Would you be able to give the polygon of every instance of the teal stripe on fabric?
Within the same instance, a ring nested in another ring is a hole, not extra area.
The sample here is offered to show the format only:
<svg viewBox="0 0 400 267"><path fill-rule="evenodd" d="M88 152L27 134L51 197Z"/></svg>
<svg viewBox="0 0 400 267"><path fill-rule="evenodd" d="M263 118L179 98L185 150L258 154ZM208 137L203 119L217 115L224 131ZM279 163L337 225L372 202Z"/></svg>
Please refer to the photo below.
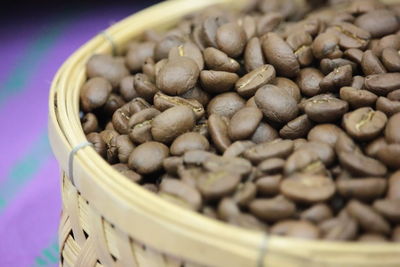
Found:
<svg viewBox="0 0 400 267"><path fill-rule="evenodd" d="M60 18L53 23L52 22L50 27L45 29L42 33L37 35L36 39L28 48L24 53L23 60L18 62L10 73L8 77L2 85L0 85L0 107L4 104L9 97L23 91L32 76L46 53L53 45L61 35L64 29L72 19L72 16L67 16L64 14L59 14Z"/></svg>
<svg viewBox="0 0 400 267"><path fill-rule="evenodd" d="M32 263L32 267L40 267L47 266L45 267L55 266L59 261L59 250L57 238L54 238L50 245L46 247L41 251L39 256L36 257L33 264Z"/></svg>
<svg viewBox="0 0 400 267"><path fill-rule="evenodd" d="M5 180L0 184L0 213L7 204L23 186L26 182L30 180L39 169L51 155L51 149L49 144L47 132L41 134L38 140L34 143L32 148L18 161L16 163L11 169Z"/></svg>

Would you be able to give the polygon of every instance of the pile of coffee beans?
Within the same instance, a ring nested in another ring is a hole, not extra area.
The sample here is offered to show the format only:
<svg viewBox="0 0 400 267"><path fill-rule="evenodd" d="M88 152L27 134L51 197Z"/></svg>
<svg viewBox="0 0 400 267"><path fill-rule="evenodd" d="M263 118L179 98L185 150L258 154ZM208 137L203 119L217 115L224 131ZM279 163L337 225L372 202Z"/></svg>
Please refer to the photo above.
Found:
<svg viewBox="0 0 400 267"><path fill-rule="evenodd" d="M120 173L166 200L231 224L272 234L309 239L369 242L400 242L400 4L389 5L373 0L309 1L300 5L301 1L281 0L253 0L241 13L214 7L185 18L174 28L164 33L151 30L145 32L140 40L132 41L120 56L93 55L87 63L87 81L82 87L80 96L82 128L97 152Z"/></svg>

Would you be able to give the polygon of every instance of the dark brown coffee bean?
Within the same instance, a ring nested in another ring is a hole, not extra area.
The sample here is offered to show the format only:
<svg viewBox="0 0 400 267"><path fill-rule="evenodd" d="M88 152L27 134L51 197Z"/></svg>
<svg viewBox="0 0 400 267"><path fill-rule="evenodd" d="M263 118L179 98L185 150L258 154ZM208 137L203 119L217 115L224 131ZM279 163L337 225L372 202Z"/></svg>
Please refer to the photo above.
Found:
<svg viewBox="0 0 400 267"><path fill-rule="evenodd" d="M345 51L343 55L345 57L358 64L361 64L362 59L363 55L363 51L359 49L354 48L350 48Z"/></svg>
<svg viewBox="0 0 400 267"><path fill-rule="evenodd" d="M391 11L384 9L378 10L372 10L367 13L360 16L355 20L355 24L361 28L369 32L373 38L378 38L395 32L399 29L400 25L396 18L395 14Z"/></svg>
<svg viewBox="0 0 400 267"><path fill-rule="evenodd" d="M217 94L223 93L231 90L239 79L238 75L234 73L221 71L203 70L200 74L200 79L202 86L202 88L206 91L210 93Z"/></svg>
<svg viewBox="0 0 400 267"><path fill-rule="evenodd" d="M353 179L345 180L347 179L338 180L336 183L339 194L347 198L353 198L361 200L371 200L376 199L383 195L386 190L387 183L385 179L381 178L359 178L357 179Z"/></svg>
<svg viewBox="0 0 400 267"><path fill-rule="evenodd" d="M385 97L379 97L377 101L376 102L376 109L384 113L389 117L390 117L399 112L400 112L400 101L393 101Z"/></svg>
<svg viewBox="0 0 400 267"><path fill-rule="evenodd" d="M138 95L134 87L134 76L127 76L122 79L121 80L119 86L119 91L125 101L130 101L135 98L139 96Z"/></svg>
<svg viewBox="0 0 400 267"><path fill-rule="evenodd" d="M388 71L393 72L399 72L400 70L400 56L399 51L393 48L384 48L382 52L382 57L381 55L383 65L385 66Z"/></svg>
<svg viewBox="0 0 400 267"><path fill-rule="evenodd" d="M245 75L236 82L235 89L241 96L246 97L252 97L260 87L261 87L272 81L275 77L276 73L273 66L268 64L257 68Z"/></svg>
<svg viewBox="0 0 400 267"><path fill-rule="evenodd" d="M279 133L282 138L289 139L294 139L301 138L306 136L313 126L313 122L310 120L306 114L304 114L291 121L290 121L281 129Z"/></svg>
<svg viewBox="0 0 400 267"><path fill-rule="evenodd" d="M361 108L359 107L373 106L375 103L378 97L374 94L369 91L365 90L362 90L351 87L342 87L340 90L340 98L348 102L350 106L354 109Z"/></svg>
<svg viewBox="0 0 400 267"><path fill-rule="evenodd" d="M207 112L209 116L212 114L217 114L225 117L230 118L239 110L244 107L245 103L245 100L238 95L237 93L229 92L227 93L220 94L212 99L209 103L207 108Z"/></svg>
<svg viewBox="0 0 400 267"><path fill-rule="evenodd" d="M243 154L244 157L252 162L257 164L266 159L278 157L279 158L284 158L291 154L293 150L293 141L289 140L275 140L275 141L263 143L257 145L246 150Z"/></svg>
<svg viewBox="0 0 400 267"><path fill-rule="evenodd" d="M366 177L370 176L375 177L379 177L384 176L387 172L387 168L380 162L374 159L365 156L359 153L355 152L341 152L338 156L340 162L343 167L353 175L357 176Z"/></svg>
<svg viewBox="0 0 400 267"><path fill-rule="evenodd" d="M362 89L364 88L364 84L365 78L362 76L354 76L353 79L352 83L350 87L357 89Z"/></svg>
<svg viewBox="0 0 400 267"><path fill-rule="evenodd" d="M214 172L222 170L228 170L231 172L236 173L242 176L246 176L247 175L252 171L252 167L251 163L247 160L242 158L234 157L223 157L215 156L207 159L203 162L203 168L208 171Z"/></svg>
<svg viewBox="0 0 400 267"><path fill-rule="evenodd" d="M83 130L86 135L90 133L98 131L99 126L98 125L98 121L96 116L92 113L87 113L82 119L81 121Z"/></svg>
<svg viewBox="0 0 400 267"><path fill-rule="evenodd" d="M184 93L194 87L196 83L199 76L199 69L195 61L190 58L186 57L180 57L175 59L168 61L161 69L156 78L156 84L159 89L163 92L169 95L179 95Z"/></svg>
<svg viewBox="0 0 400 267"><path fill-rule="evenodd" d="M198 101L203 107L204 108L209 103L210 99L211 98L209 94L202 90L199 86L195 86L195 87L191 89L185 93L179 96L182 97L182 98L190 100L190 99Z"/></svg>
<svg viewBox="0 0 400 267"><path fill-rule="evenodd" d="M324 143L326 143L332 147L334 147L339 136L343 131L342 129L333 124L320 124L311 129L308 135L307 139L310 141L318 141Z"/></svg>
<svg viewBox="0 0 400 267"><path fill-rule="evenodd" d="M360 108L352 112L345 114L343 118L343 124L345 129L348 134L357 140L364 141L370 140L378 136L382 132L385 127L387 120L387 118L385 114L379 111L376 111L369 107L363 107L365 108Z"/></svg>
<svg viewBox="0 0 400 267"><path fill-rule="evenodd" d="M347 206L347 210L350 214L352 216L358 221L361 226L365 231L369 231L377 233L388 234L390 231L390 226L384 218L370 207L356 200L351 200Z"/></svg>
<svg viewBox="0 0 400 267"><path fill-rule="evenodd" d="M279 123L285 123L290 121L296 117L298 113L298 109L296 100L292 97L285 91L281 90L280 88L273 85L265 85L256 92L255 97L255 101L257 105L261 110L266 118Z"/></svg>
<svg viewBox="0 0 400 267"><path fill-rule="evenodd" d="M321 123L332 122L336 121L342 118L342 117L348 110L348 103L340 99L327 97L328 98L323 98L316 100L310 101L309 100L305 106L305 112L310 119L317 122Z"/></svg>
<svg viewBox="0 0 400 267"><path fill-rule="evenodd" d="M393 49L399 50L400 48L400 36L397 34L393 34L385 36L379 40L377 45L373 49L374 53L378 56L380 56L382 55L382 51L386 48L395 48Z"/></svg>
<svg viewBox="0 0 400 267"><path fill-rule="evenodd" d="M316 204L307 209L301 213L300 218L303 220L307 220L317 224L322 222L333 217L333 214L331 209L328 205L320 203L321 204Z"/></svg>
<svg viewBox="0 0 400 267"><path fill-rule="evenodd" d="M96 78L89 79L83 86L80 93L80 101L82 109L86 112L89 112L93 110L101 107L106 104L106 102L111 94L112 88L111 84L104 78L100 77L94 77Z"/></svg>
<svg viewBox="0 0 400 267"><path fill-rule="evenodd" d="M270 199L256 199L250 202L249 207L250 211L257 217L261 219L265 220L269 222L274 222L291 217L295 211L295 207L294 203L287 199L282 196L278 196Z"/></svg>
<svg viewBox="0 0 400 267"><path fill-rule="evenodd" d="M400 73L382 73L384 74L379 74L367 76L365 80L365 85L366 89L378 95L386 95L392 91L393 91L400 88Z"/></svg>
<svg viewBox="0 0 400 267"><path fill-rule="evenodd" d="M129 72L125 66L124 62L118 60L110 55L96 54L91 57L88 61L86 65L86 71L88 78L101 77L105 78L110 82L113 88L117 88L121 79L124 77L129 75Z"/></svg>
<svg viewBox="0 0 400 267"><path fill-rule="evenodd" d="M257 108L249 107L245 107L234 114L231 119L229 125L228 130L230 139L234 141L238 140L245 139L252 135L255 131L262 119L263 115L261 111Z"/></svg>
<svg viewBox="0 0 400 267"><path fill-rule="evenodd" d="M313 40L310 34L307 33L302 31L298 31L300 32L295 32L290 34L287 38L286 41L288 44L293 50L301 66L307 66L311 64L314 58L312 51L311 45Z"/></svg>
<svg viewBox="0 0 400 267"><path fill-rule="evenodd" d="M153 137L156 141L168 143L172 142L175 138L184 133L188 131L192 130L195 124L195 116L192 110L185 106L176 106L168 109L154 118L152 122L152 127L151 132Z"/></svg>
<svg viewBox="0 0 400 267"><path fill-rule="evenodd" d="M377 156L378 151L379 151L386 146L387 146L387 142L386 142L385 138L381 137L377 139L376 139L367 145L366 144L365 151L365 152L367 156L376 158Z"/></svg>
<svg viewBox="0 0 400 267"><path fill-rule="evenodd" d="M197 181L197 187L198 189L204 197L204 198L209 200L218 199L230 194L235 191L236 188L240 182L241 176L236 173L229 172L229 170L219 170L221 171L211 172L201 177Z"/></svg>
<svg viewBox="0 0 400 267"><path fill-rule="evenodd" d="M284 90L290 95L298 102L300 102L301 98L301 93L299 88L295 82L287 78L281 77L276 77L272 82L272 84Z"/></svg>
<svg viewBox="0 0 400 267"><path fill-rule="evenodd" d="M151 133L151 128L152 120L161 113L160 112L160 111L156 109L152 108L148 108L138 112L131 116L129 120L129 126L130 130L129 135L132 141L139 144L149 141L153 140Z"/></svg>
<svg viewBox="0 0 400 267"><path fill-rule="evenodd" d="M226 23L227 23L227 19L221 16L219 17L209 17L204 20L202 24L202 34L206 45L209 46L217 48L217 40L216 42L217 31L220 26Z"/></svg>
<svg viewBox="0 0 400 267"><path fill-rule="evenodd" d="M234 200L230 198L225 197L219 202L217 211L218 213L218 217L223 220L227 221L228 219L232 217L240 214L241 212L238 206Z"/></svg>
<svg viewBox="0 0 400 267"><path fill-rule="evenodd" d="M211 114L208 119L208 127L210 134L212 140L217 149L221 152L223 152L231 145L231 141L229 137L227 120L226 120L222 117L217 114Z"/></svg>
<svg viewBox="0 0 400 267"><path fill-rule="evenodd" d="M280 186L280 190L283 195L290 199L297 202L308 203L314 203L318 202L325 201L331 198L335 192L335 184L330 178L322 176L316 175L302 174L298 174L294 176L283 180Z"/></svg>
<svg viewBox="0 0 400 267"><path fill-rule="evenodd" d="M352 81L352 69L350 65L346 65L337 68L330 73L322 79L319 85L322 91L326 92L327 91L332 91L338 89L342 87L351 85Z"/></svg>
<svg viewBox="0 0 400 267"><path fill-rule="evenodd" d="M251 141L257 144L260 144L265 142L269 142L274 140L278 138L279 136L278 132L272 127L269 124L261 122L257 128L254 133L251 137Z"/></svg>
<svg viewBox="0 0 400 267"><path fill-rule="evenodd" d="M231 58L230 58L223 52L215 48L211 47L210 47L204 50L204 57L205 63L208 68L212 70L219 71L223 71L236 73L240 68L240 67L239 63L235 60Z"/></svg>
<svg viewBox="0 0 400 267"><path fill-rule="evenodd" d="M339 45L344 49L356 48L364 50L367 46L371 37L370 33L367 31L350 23L344 22L336 23L330 32L337 35L339 38Z"/></svg>
<svg viewBox="0 0 400 267"><path fill-rule="evenodd" d="M390 168L395 169L395 170L399 168L400 164L400 144L390 144L380 149L377 153L377 158L387 166Z"/></svg>
<svg viewBox="0 0 400 267"><path fill-rule="evenodd" d="M190 132L181 135L176 138L172 144L170 148L172 156L173 155L180 156L184 154L186 151L195 150L208 150L209 148L209 143L207 139L199 133Z"/></svg>
<svg viewBox="0 0 400 267"><path fill-rule="evenodd" d="M398 223L400 222L400 208L399 210L400 204L400 200L398 199L396 200L383 199L379 200L376 200L373 204L373 208L379 213L391 222Z"/></svg>
<svg viewBox="0 0 400 267"><path fill-rule="evenodd" d="M257 34L258 36L262 36L267 33L272 31L278 27L281 22L282 22L283 18L282 14L277 12L269 12L264 15L258 19L257 24Z"/></svg>
<svg viewBox="0 0 400 267"><path fill-rule="evenodd" d="M319 157L315 152L310 150L300 149L291 154L287 159L285 163L284 169L284 173L287 177L294 173L317 174L325 175L326 171L325 167Z"/></svg>
<svg viewBox="0 0 400 267"><path fill-rule="evenodd" d="M247 41L247 37L245 32L242 27L235 23L226 23L218 28L216 36L216 41L218 46L220 50L224 52L229 56L235 58L242 54L245 47Z"/></svg>
<svg viewBox="0 0 400 267"><path fill-rule="evenodd" d="M307 96L314 96L318 94L322 93L322 91L320 87L320 83L323 79L324 77L320 70L313 68L305 68L300 70L299 74L296 81L302 93L303 94Z"/></svg>
<svg viewBox="0 0 400 267"><path fill-rule="evenodd" d="M233 199L241 206L247 206L248 203L254 199L257 193L257 189L255 184L251 182L248 182L240 184L239 185L236 191L233 196Z"/></svg>
<svg viewBox="0 0 400 267"><path fill-rule="evenodd" d="M169 51L173 48L181 45L185 42L184 41L181 34L175 33L169 33L171 34L166 34L156 45L154 49L154 57L156 61L160 61L160 60L168 58Z"/></svg>
<svg viewBox="0 0 400 267"><path fill-rule="evenodd" d="M139 97L141 97L147 101L150 102L152 101L155 94L159 91L157 87L155 85L146 74L139 73L135 75L134 80L134 87Z"/></svg>
<svg viewBox="0 0 400 267"><path fill-rule="evenodd" d="M178 180L174 179L163 179L160 185L159 195L164 199L180 206L194 210L199 210L201 206L202 201L200 193L192 187Z"/></svg>
<svg viewBox="0 0 400 267"><path fill-rule="evenodd" d="M100 134L96 132L89 133L86 137L89 142L93 144L93 147L96 152L102 157L105 158L106 156L106 145L103 139Z"/></svg>
<svg viewBox="0 0 400 267"><path fill-rule="evenodd" d="M400 113L398 113L389 118L389 119L385 129L385 137L387 142L390 143L396 143L400 144Z"/></svg>
<svg viewBox="0 0 400 267"><path fill-rule="evenodd" d="M247 72L250 72L256 69L265 65L265 59L262 51L260 39L256 37L253 37L253 38L249 40L246 46L244 53L244 61L245 67Z"/></svg>
<svg viewBox="0 0 400 267"><path fill-rule="evenodd" d="M366 50L368 51L365 51L362 58L361 65L363 71L365 75L369 75L386 73L386 69L385 68L379 59L371 50Z"/></svg>
<svg viewBox="0 0 400 267"><path fill-rule="evenodd" d="M135 147L129 138L129 136L127 135L119 135L115 137L114 136L115 140L112 143L116 146L118 159L121 163L127 163L130 155L134 149Z"/></svg>
<svg viewBox="0 0 400 267"><path fill-rule="evenodd" d="M314 55L317 59L328 58L340 58L343 54L339 47L339 38L335 35L331 33L322 33L317 36L314 40L312 44L312 50Z"/></svg>
<svg viewBox="0 0 400 267"><path fill-rule="evenodd" d="M342 66L349 65L352 67L353 72L356 72L357 68L357 64L349 60L341 58L332 59L324 58L326 59L322 59L320 63L320 67L321 71L325 74L328 74L334 70Z"/></svg>
<svg viewBox="0 0 400 267"><path fill-rule="evenodd" d="M204 108L197 100L193 99L186 99L181 97L175 96L169 96L160 92L159 92L154 95L153 101L154 105L158 110L163 111L164 111L172 107L180 106L184 106L190 108L193 112L195 115L197 119L202 118L205 112Z"/></svg>
<svg viewBox="0 0 400 267"><path fill-rule="evenodd" d="M135 148L131 154L129 158L128 164L130 168L136 171L140 174L149 174L158 171L162 169L162 164L164 159L168 157L169 151L168 147L161 143L155 142L148 142L143 144L142 144Z"/></svg>
<svg viewBox="0 0 400 267"><path fill-rule="evenodd" d="M271 175L263 176L257 179L255 183L257 190L258 193L262 195L271 196L275 196L279 194L280 190L280 184L282 180L282 176L281 174L277 174L275 175Z"/></svg>
<svg viewBox="0 0 400 267"><path fill-rule="evenodd" d="M292 49L278 34L270 32L266 34L262 44L263 51L268 63L272 64L276 70L281 76L288 77L294 77L298 74L300 67L295 54Z"/></svg>
<svg viewBox="0 0 400 267"><path fill-rule="evenodd" d="M204 61L203 56L201 51L197 46L197 45L191 42L187 42L183 44L176 47L173 47L169 52L169 57L168 55L169 60L178 59L180 58L178 57L186 57L190 58L195 61L198 66L200 71L204 69Z"/></svg>
<svg viewBox="0 0 400 267"><path fill-rule="evenodd" d="M140 71L145 62L146 58L153 58L154 56L154 49L156 44L153 42L144 42L142 43L138 43L134 46L129 49L127 53L125 58L126 64L131 71L135 73Z"/></svg>

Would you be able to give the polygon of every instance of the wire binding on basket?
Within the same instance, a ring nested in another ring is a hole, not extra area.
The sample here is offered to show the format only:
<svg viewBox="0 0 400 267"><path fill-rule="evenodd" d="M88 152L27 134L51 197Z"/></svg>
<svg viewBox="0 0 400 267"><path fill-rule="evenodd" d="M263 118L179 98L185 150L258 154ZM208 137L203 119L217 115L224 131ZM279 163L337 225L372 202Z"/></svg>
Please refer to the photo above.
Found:
<svg viewBox="0 0 400 267"><path fill-rule="evenodd" d="M101 31L100 34L101 35L103 36L105 40L106 40L110 43L112 50L113 57L114 56L118 55L117 54L117 47L115 42L111 36L107 33L107 31L103 30L105 31Z"/></svg>
<svg viewBox="0 0 400 267"><path fill-rule="evenodd" d="M87 141L83 142L84 143L79 144L72 149L69 155L68 160L68 176L73 186L74 185L75 187L75 184L73 176L73 162L75 154L81 149L88 146L92 146L93 148L93 144Z"/></svg>
<svg viewBox="0 0 400 267"><path fill-rule="evenodd" d="M264 259L268 251L268 239L269 241L268 235L264 234L259 248L259 251L257 263L257 267L266 267L264 264Z"/></svg>

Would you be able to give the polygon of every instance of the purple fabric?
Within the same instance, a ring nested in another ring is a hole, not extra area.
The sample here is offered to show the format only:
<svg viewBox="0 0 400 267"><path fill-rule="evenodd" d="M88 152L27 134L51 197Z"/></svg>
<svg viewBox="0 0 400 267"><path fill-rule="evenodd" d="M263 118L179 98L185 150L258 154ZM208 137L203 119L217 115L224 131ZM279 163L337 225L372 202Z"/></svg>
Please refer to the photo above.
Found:
<svg viewBox="0 0 400 267"><path fill-rule="evenodd" d="M94 3L66 8L54 8L46 14L46 10L37 11L34 16L21 17L18 24L10 24L0 29L3 44L0 50L0 119L1 131L0 146L2 150L0 158L0 226L0 266L58 266L57 232L61 209L60 192L60 172L56 161L52 155L47 136L48 91L54 74L69 55L92 37L113 23L156 1L136 1L128 3L111 2L107 5L93 6Z"/></svg>

